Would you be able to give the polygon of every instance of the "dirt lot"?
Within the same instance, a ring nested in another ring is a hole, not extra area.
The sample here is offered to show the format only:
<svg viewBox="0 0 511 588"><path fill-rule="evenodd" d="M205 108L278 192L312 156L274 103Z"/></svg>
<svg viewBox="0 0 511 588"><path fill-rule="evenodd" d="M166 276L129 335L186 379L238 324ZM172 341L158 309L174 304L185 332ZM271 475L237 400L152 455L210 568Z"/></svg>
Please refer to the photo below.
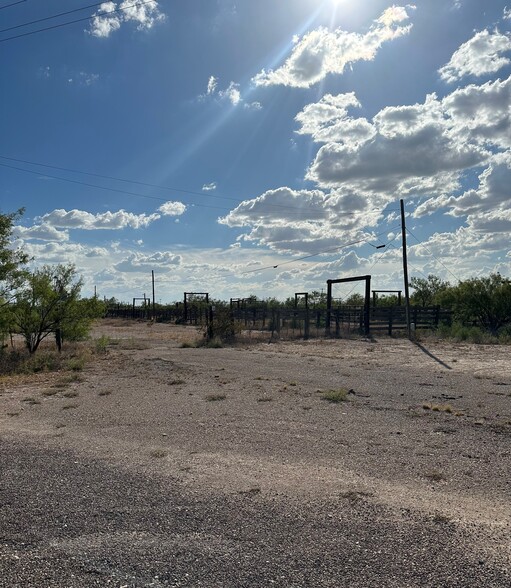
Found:
<svg viewBox="0 0 511 588"><path fill-rule="evenodd" d="M108 336L115 342L74 380L62 384L62 374L42 374L23 379L0 379L0 587L260 587L510 587L511 581L511 356L509 347L461 345L388 339L261 343L218 349L181 347L183 341L193 341L195 330L167 325L105 321L97 327L93 337ZM347 401L332 404L322 397L325 391L347 389Z"/></svg>

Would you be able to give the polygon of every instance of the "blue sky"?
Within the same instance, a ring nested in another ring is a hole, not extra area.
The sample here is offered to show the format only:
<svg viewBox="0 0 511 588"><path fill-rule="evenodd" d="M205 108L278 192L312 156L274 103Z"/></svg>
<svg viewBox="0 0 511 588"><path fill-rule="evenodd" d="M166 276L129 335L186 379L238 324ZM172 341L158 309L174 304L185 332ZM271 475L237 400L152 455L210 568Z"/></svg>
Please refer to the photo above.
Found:
<svg viewBox="0 0 511 588"><path fill-rule="evenodd" d="M16 232L16 242L33 256L35 265L73 262L84 279L84 293L128 300L150 290L151 270L155 271L159 301L178 300L184 291L209 291L214 299L254 295L285 298L299 291L322 290L327 279L372 274L374 289L402 289L399 199L404 198L407 216L410 274L420 277L433 273L451 281L496 271L511 276L511 121L511 7L501 0L429 0L403 5L385 1L323 0L157 0L118 0L93 6L82 0L26 0L7 8L8 0L0 2L0 211L7 212L26 207ZM335 296L346 297L354 287L340 286Z"/></svg>

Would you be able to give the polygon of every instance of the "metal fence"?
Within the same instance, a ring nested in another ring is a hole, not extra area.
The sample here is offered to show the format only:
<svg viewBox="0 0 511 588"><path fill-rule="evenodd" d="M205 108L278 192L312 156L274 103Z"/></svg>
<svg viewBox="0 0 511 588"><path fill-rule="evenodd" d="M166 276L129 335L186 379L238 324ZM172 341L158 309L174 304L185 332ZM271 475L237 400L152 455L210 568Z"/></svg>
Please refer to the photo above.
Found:
<svg viewBox="0 0 511 588"><path fill-rule="evenodd" d="M328 336L337 337L364 334L365 330L364 315L364 307L342 305L332 308L330 312L323 308L277 308L264 305L217 307L203 303L189 305L186 311L180 303L170 307L157 307L153 310L150 306L135 307L119 305L109 307L106 316L112 317L204 326L212 335L226 331L252 333L266 333L283 338L316 338ZM405 306L379 306L369 308L369 333L385 333L391 336L400 331L406 331L407 327ZM431 307L411 306L410 311L410 321L413 329L436 329L441 323L450 324L452 319L452 313L437 306Z"/></svg>

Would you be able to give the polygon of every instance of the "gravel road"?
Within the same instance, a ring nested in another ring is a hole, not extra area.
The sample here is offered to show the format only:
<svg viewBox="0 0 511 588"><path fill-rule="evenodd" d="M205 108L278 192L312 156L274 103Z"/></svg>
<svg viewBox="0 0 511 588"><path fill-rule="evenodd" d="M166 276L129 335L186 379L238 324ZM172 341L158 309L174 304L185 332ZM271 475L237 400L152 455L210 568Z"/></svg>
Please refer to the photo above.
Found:
<svg viewBox="0 0 511 588"><path fill-rule="evenodd" d="M95 331L117 339L105 355L88 364L79 378L59 388L62 374L41 374L24 380L0 380L0 584L1 588L150 587L459 587L509 587L511 583L511 361L508 348L463 346L393 340L262 344L220 349L180 348L183 338L191 338L190 331L167 326L105 322ZM349 390L346 401L334 405L322 399L325 390Z"/></svg>

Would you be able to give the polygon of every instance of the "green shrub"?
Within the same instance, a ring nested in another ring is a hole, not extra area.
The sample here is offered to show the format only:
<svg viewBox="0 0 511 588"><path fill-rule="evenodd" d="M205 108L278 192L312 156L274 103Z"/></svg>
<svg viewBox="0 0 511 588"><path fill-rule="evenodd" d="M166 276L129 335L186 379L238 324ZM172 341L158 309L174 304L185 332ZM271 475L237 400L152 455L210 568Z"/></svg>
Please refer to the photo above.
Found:
<svg viewBox="0 0 511 588"><path fill-rule="evenodd" d="M343 388L336 390L330 390L322 393L322 399L332 403L338 403L343 402L348 400L348 390Z"/></svg>

